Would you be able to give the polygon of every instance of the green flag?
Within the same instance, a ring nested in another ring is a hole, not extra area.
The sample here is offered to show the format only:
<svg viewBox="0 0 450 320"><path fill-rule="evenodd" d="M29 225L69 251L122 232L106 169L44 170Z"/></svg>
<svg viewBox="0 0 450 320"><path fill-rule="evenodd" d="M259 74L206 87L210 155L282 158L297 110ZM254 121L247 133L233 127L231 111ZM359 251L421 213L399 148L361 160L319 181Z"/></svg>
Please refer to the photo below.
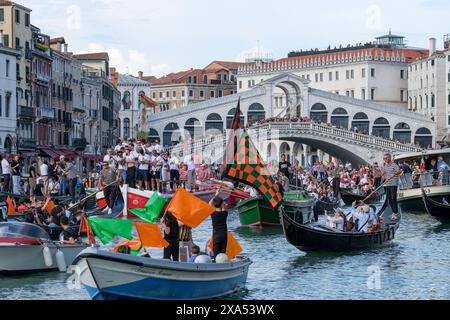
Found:
<svg viewBox="0 0 450 320"><path fill-rule="evenodd" d="M129 211L144 221L148 223L154 223L158 222L158 218L166 202L166 199L159 196L156 191L149 200L144 208L140 209L139 208L135 209L132 209Z"/></svg>
<svg viewBox="0 0 450 320"><path fill-rule="evenodd" d="M101 241L105 245L112 241L115 236L120 236L127 239L132 240L132 235L131 233L133 225L133 221L128 220L108 219L104 218L87 218L88 221L94 233Z"/></svg>

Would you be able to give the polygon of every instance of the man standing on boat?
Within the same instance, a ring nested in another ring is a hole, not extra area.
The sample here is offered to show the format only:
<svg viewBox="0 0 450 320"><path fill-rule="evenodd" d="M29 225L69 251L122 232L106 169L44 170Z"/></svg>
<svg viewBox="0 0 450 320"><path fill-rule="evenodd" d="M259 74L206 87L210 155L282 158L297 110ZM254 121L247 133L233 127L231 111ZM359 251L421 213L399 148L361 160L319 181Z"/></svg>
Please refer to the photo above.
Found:
<svg viewBox="0 0 450 320"><path fill-rule="evenodd" d="M118 186L117 182L118 180L118 176L117 171L109 166L109 162L103 162L103 170L100 172L99 185L100 190L104 192L104 196L107 204L108 215L112 214L112 209L114 205L117 195L118 190Z"/></svg>
<svg viewBox="0 0 450 320"><path fill-rule="evenodd" d="M399 175L402 173L398 165L392 161L392 156L389 154L384 154L384 161L385 163L382 169L382 175L385 181L385 187L387 200L388 200L393 212L392 219L394 220L397 218L398 210L397 194L399 179Z"/></svg>

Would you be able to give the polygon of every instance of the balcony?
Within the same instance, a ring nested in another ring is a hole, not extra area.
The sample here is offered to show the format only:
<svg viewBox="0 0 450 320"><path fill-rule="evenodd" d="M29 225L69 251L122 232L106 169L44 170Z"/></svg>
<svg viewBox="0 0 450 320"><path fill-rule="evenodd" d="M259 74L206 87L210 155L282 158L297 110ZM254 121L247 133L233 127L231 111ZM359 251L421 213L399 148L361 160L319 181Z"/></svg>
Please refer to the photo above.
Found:
<svg viewBox="0 0 450 320"><path fill-rule="evenodd" d="M27 138L19 138L19 144L18 142L19 150L35 150L37 146L36 140Z"/></svg>
<svg viewBox="0 0 450 320"><path fill-rule="evenodd" d="M85 113L86 111L84 107L79 105L74 105L73 107L73 111L76 112L81 113Z"/></svg>
<svg viewBox="0 0 450 320"><path fill-rule="evenodd" d="M49 108L38 108L37 111L37 121L41 122L46 121L53 120L54 118L54 113L53 109Z"/></svg>
<svg viewBox="0 0 450 320"><path fill-rule="evenodd" d="M87 146L87 140L84 138L75 138L74 140L73 138L73 142L72 146L77 150L85 150Z"/></svg>
<svg viewBox="0 0 450 320"><path fill-rule="evenodd" d="M18 116L20 118L34 118L34 109L30 107L20 106L19 105Z"/></svg>

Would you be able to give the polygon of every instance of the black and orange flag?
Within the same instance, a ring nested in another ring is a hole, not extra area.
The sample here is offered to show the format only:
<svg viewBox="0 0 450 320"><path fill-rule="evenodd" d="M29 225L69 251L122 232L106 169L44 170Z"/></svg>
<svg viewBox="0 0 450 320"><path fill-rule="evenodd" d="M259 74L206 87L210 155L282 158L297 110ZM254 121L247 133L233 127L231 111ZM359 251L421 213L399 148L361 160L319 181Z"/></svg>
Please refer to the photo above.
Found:
<svg viewBox="0 0 450 320"><path fill-rule="evenodd" d="M252 187L265 197L272 207L276 208L282 203L283 197L274 178L270 173L250 137L246 131L240 132L241 125L240 120L240 99L238 104L232 125L230 137L228 141L224 158L225 171L222 178L228 178L243 183Z"/></svg>

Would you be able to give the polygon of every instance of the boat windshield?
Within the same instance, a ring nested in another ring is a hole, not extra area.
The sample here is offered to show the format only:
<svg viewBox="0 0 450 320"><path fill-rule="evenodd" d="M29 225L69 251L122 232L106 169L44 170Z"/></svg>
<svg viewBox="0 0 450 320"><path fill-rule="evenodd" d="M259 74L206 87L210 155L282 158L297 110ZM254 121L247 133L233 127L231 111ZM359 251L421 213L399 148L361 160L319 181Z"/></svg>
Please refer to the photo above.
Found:
<svg viewBox="0 0 450 320"><path fill-rule="evenodd" d="M31 238L35 238L45 240L49 240L49 236L47 232L39 226L31 224L15 222L16 223L9 222L5 223L0 223L0 237L7 238L24 238L22 237Z"/></svg>

